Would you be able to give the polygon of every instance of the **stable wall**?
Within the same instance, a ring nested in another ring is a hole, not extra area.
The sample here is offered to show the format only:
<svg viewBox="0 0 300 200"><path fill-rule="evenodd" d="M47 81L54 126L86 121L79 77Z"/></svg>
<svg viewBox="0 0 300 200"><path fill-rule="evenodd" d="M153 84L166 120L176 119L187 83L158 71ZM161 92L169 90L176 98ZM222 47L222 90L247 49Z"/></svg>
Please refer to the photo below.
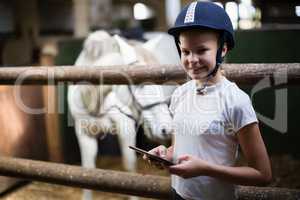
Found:
<svg viewBox="0 0 300 200"><path fill-rule="evenodd" d="M272 119L279 117L284 118L285 110L287 113L287 131L278 131L278 129L264 123L264 119L260 118L260 127L268 149L270 153L289 153L300 158L300 151L299 147L300 143L300 135L298 132L298 119L300 96L299 90L300 86L280 86L275 84L274 86L268 87L253 94L252 102L257 113L269 118ZM249 30L247 31L237 31L235 36L236 40L236 47L227 57L227 63L300 63L300 53L299 49L300 45L300 30ZM241 89L245 90L250 96L254 86L249 86L243 85ZM279 124L279 128L284 129L285 118L277 122L270 122L278 126L278 123L283 123L281 128ZM275 101L275 94L280 95L280 91L283 98L281 101ZM275 114L275 111L280 109L284 110L280 113ZM274 84L274 80L268 80L266 83ZM284 99L288 100L285 105ZM287 92L287 97L283 96Z"/></svg>

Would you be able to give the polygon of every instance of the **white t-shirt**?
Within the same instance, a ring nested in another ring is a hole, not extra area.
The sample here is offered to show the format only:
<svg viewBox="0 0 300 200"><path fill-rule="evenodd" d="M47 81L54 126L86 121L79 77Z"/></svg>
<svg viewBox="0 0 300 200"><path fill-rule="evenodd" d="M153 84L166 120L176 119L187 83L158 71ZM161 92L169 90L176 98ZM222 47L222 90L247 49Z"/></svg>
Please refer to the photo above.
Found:
<svg viewBox="0 0 300 200"><path fill-rule="evenodd" d="M233 166L236 162L238 150L238 142L236 134L239 129L249 124L257 121L256 115L248 95L238 88L236 84L229 81L224 77L215 85L206 87L206 92L203 96L196 93L196 81L192 80L186 83L175 90L172 96L170 108L173 115L173 124L175 132L174 153L174 159L177 160L178 156L185 154L193 155L212 163L228 166ZM172 174L172 186L179 195L186 199L209 200L225 200L235 199L235 186L230 183L206 176L201 176L185 179Z"/></svg>

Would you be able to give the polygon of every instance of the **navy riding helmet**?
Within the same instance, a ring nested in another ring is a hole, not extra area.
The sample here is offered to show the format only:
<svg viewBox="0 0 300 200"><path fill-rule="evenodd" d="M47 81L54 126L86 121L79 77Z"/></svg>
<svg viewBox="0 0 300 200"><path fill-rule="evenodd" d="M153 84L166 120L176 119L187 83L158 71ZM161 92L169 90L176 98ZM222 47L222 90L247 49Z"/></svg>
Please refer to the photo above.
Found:
<svg viewBox="0 0 300 200"><path fill-rule="evenodd" d="M220 39L219 43L220 45L217 52L216 59L217 63L215 69L207 76L213 75L217 72L219 65L222 63L223 59L221 55L224 43L227 43L228 49L232 49L234 46L234 32L232 24L230 19L228 15L223 8L211 2L204 2L196 1L191 3L184 7L176 18L175 25L168 30L168 33L174 36L177 47L178 48L179 36L180 32L187 30L200 29L208 29L215 30L220 32ZM179 53L180 55L180 49L178 49Z"/></svg>

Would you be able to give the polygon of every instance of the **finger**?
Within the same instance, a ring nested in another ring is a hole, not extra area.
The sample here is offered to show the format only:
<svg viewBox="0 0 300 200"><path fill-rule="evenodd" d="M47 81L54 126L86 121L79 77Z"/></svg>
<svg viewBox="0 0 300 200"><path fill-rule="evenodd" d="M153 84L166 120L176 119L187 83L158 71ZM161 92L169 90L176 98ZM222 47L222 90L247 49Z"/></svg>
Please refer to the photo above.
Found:
<svg viewBox="0 0 300 200"><path fill-rule="evenodd" d="M177 161L178 159L178 163L182 163L181 162L189 160L190 156L188 155L185 155L178 157Z"/></svg>
<svg viewBox="0 0 300 200"><path fill-rule="evenodd" d="M149 163L148 164L152 166L154 164L150 161L152 160L146 155L144 155L143 158L145 160Z"/></svg>
<svg viewBox="0 0 300 200"><path fill-rule="evenodd" d="M155 148L148 152L150 153L158 156L162 155L161 151L162 152L164 148L165 147L161 145Z"/></svg>
<svg viewBox="0 0 300 200"><path fill-rule="evenodd" d="M148 158L146 154L143 154L143 157L142 157L144 160L148 160Z"/></svg>
<svg viewBox="0 0 300 200"><path fill-rule="evenodd" d="M157 148L150 150L149 153L155 155L159 155L159 149Z"/></svg>
<svg viewBox="0 0 300 200"><path fill-rule="evenodd" d="M159 148L159 156L164 157L165 157L166 153L166 148L164 146L161 146L160 150Z"/></svg>

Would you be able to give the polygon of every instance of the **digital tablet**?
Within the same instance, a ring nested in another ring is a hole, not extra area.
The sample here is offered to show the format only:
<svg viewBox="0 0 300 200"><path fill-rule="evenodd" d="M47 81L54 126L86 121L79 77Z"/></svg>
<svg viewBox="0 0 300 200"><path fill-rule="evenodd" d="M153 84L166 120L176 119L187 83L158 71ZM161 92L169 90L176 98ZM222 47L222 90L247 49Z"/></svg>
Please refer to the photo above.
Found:
<svg viewBox="0 0 300 200"><path fill-rule="evenodd" d="M144 150L133 146L129 146L129 148L130 148L141 154L143 154L147 155L147 157L151 160L153 160L161 163L166 166L170 166L175 164L174 163L168 160L162 158L158 156L151 154L148 152Z"/></svg>

